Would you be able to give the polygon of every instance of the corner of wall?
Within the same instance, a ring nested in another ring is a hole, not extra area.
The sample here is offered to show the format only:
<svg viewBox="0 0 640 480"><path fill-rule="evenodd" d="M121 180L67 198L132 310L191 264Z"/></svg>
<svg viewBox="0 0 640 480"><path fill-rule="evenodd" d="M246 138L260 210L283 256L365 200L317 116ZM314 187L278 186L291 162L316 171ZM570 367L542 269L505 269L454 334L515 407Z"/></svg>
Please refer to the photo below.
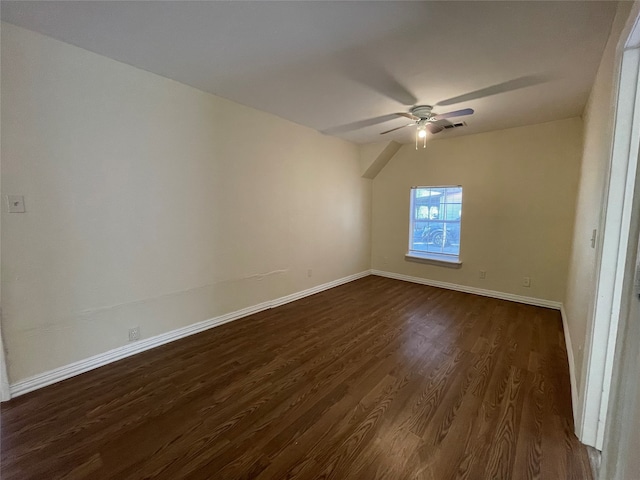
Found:
<svg viewBox="0 0 640 480"><path fill-rule="evenodd" d="M387 143L385 142L378 143L362 146L360 149L360 163L362 175L363 178L374 179L379 172L383 169L402 146L400 143L393 141Z"/></svg>

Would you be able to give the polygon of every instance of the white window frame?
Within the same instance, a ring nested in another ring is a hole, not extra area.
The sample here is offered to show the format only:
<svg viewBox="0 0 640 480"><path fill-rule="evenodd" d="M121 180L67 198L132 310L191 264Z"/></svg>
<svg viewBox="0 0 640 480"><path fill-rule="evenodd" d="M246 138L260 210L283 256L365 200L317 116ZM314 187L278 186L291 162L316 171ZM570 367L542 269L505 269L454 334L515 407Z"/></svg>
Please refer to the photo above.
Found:
<svg viewBox="0 0 640 480"><path fill-rule="evenodd" d="M427 252L412 250L414 230L414 192L418 189L458 188L463 191L462 185L430 185L428 186L412 186L410 190L410 199L408 249L404 259L410 261L438 265L453 268L458 268L462 265L461 256L461 244L457 255L445 253ZM458 224L461 237L462 229L462 219L455 221L442 220L441 223ZM461 209L463 202L461 200Z"/></svg>

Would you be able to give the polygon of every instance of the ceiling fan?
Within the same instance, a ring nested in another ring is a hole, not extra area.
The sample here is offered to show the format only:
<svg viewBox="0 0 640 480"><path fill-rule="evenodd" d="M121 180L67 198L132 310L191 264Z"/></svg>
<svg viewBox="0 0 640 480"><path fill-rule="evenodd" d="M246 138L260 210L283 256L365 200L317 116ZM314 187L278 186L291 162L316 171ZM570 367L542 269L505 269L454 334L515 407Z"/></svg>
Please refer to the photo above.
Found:
<svg viewBox="0 0 640 480"><path fill-rule="evenodd" d="M408 126L416 126L416 135L423 135L415 138L426 138L427 132L435 134L440 132L447 127L445 122L438 121L459 116L470 115L474 113L473 109L465 109L439 114L433 112L433 107L442 107L492 96L536 85L550 81L552 77L540 74L519 77L447 99L439 101L432 105L417 105L413 107L406 113L393 113L365 119L329 128L321 132L331 135L342 134L355 130L365 128L402 117L410 118L414 122L381 133L386 134ZM390 74L383 70L365 62L364 64L358 64L357 75L355 71L351 72L354 79L393 100L404 105L411 105L417 103L417 98ZM362 72L368 73L363 77Z"/></svg>
<svg viewBox="0 0 640 480"><path fill-rule="evenodd" d="M427 131L433 134L439 133L446 128L435 123L439 120L447 119L455 117L470 115L474 113L474 110L470 108L458 110L441 114L433 114L433 106L425 105L419 105L411 108L408 113L394 113L397 115L411 119L414 122L382 132L380 134L385 134L410 126L417 126L417 133L418 137L422 138L426 137Z"/></svg>
<svg viewBox="0 0 640 480"><path fill-rule="evenodd" d="M436 123L437 121L455 117L470 115L474 113L474 110L470 108L453 111L441 114L434 114L432 105L418 105L411 108L408 113L394 113L397 115L411 119L414 122L382 132L382 135L410 126L416 126L416 150L418 147L418 140L420 137L423 141L423 148L426 148L426 139L427 133L436 134L445 129L445 127Z"/></svg>

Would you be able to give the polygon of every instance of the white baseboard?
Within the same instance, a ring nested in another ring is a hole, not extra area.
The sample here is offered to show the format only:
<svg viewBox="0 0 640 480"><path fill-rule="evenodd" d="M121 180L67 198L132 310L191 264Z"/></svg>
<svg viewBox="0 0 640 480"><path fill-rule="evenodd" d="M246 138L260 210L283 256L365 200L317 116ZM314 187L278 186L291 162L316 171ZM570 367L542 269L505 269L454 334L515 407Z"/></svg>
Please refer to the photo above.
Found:
<svg viewBox="0 0 640 480"><path fill-rule="evenodd" d="M309 296L372 274L384 277L490 297L543 307L557 309L561 311L569 361L573 405L575 419L576 389L573 356L564 311L561 302L547 300L443 282L377 270L367 270L362 272L342 278L298 292L223 315L117 348L19 381L10 386L11 398L15 397L47 386L136 354L235 320Z"/></svg>
<svg viewBox="0 0 640 480"><path fill-rule="evenodd" d="M10 386L10 393L12 398L47 386L136 354L168 343L209 329L241 318L300 299L361 278L371 274L370 269L362 272L342 278L298 292L200 322L117 348L19 381Z"/></svg>
<svg viewBox="0 0 640 480"><path fill-rule="evenodd" d="M371 274L385 277L426 285L468 293L532 305L550 308L560 310L562 305L561 302L517 295L513 294L467 286L444 282L428 279L389 272L377 270L371 270Z"/></svg>
<svg viewBox="0 0 640 480"><path fill-rule="evenodd" d="M562 319L563 329L568 359L570 378L572 403L572 407L574 422L576 424L574 428L577 427L578 417L577 407L578 405L578 394L576 377L575 372L575 363L570 335L568 327L568 321L564 307L562 304L560 311Z"/></svg>

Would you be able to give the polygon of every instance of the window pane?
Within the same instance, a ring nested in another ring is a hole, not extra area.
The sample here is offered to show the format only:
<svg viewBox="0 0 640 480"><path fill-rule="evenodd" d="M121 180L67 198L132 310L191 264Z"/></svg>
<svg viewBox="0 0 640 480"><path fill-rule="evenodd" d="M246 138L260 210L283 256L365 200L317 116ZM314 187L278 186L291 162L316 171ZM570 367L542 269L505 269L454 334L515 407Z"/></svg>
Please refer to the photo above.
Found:
<svg viewBox="0 0 640 480"><path fill-rule="evenodd" d="M427 205L419 205L417 208L416 218L419 220L422 219L428 219L429 217L429 206Z"/></svg>
<svg viewBox="0 0 640 480"><path fill-rule="evenodd" d="M440 222L430 222L428 228L426 237L428 246L430 251L436 251L440 252L443 246L444 236L443 237L444 229L444 224Z"/></svg>
<svg viewBox="0 0 640 480"><path fill-rule="evenodd" d="M445 209L445 220L459 220L461 217L461 209L462 205L459 203L454 203L452 204L446 204Z"/></svg>
<svg viewBox="0 0 640 480"><path fill-rule="evenodd" d="M423 221L415 222L413 233L412 243L410 247L411 250L426 251L427 249L426 239L425 233L428 229L428 222Z"/></svg>
<svg viewBox="0 0 640 480"><path fill-rule="evenodd" d="M445 255L458 256L460 249L460 225L462 209L462 187L420 187L412 190L412 200L413 210L411 218L410 250L419 252Z"/></svg>
<svg viewBox="0 0 640 480"><path fill-rule="evenodd" d="M462 187L451 187L446 189L446 194L444 200L447 203L462 203Z"/></svg>
<svg viewBox="0 0 640 480"><path fill-rule="evenodd" d="M459 224L455 223L432 223L429 227L429 231L427 245L427 252L442 253L453 255L459 255L459 245L460 231Z"/></svg>
<svg viewBox="0 0 640 480"><path fill-rule="evenodd" d="M443 188L430 188L430 196L436 198L437 198L439 202L444 196L445 190L447 189Z"/></svg>

